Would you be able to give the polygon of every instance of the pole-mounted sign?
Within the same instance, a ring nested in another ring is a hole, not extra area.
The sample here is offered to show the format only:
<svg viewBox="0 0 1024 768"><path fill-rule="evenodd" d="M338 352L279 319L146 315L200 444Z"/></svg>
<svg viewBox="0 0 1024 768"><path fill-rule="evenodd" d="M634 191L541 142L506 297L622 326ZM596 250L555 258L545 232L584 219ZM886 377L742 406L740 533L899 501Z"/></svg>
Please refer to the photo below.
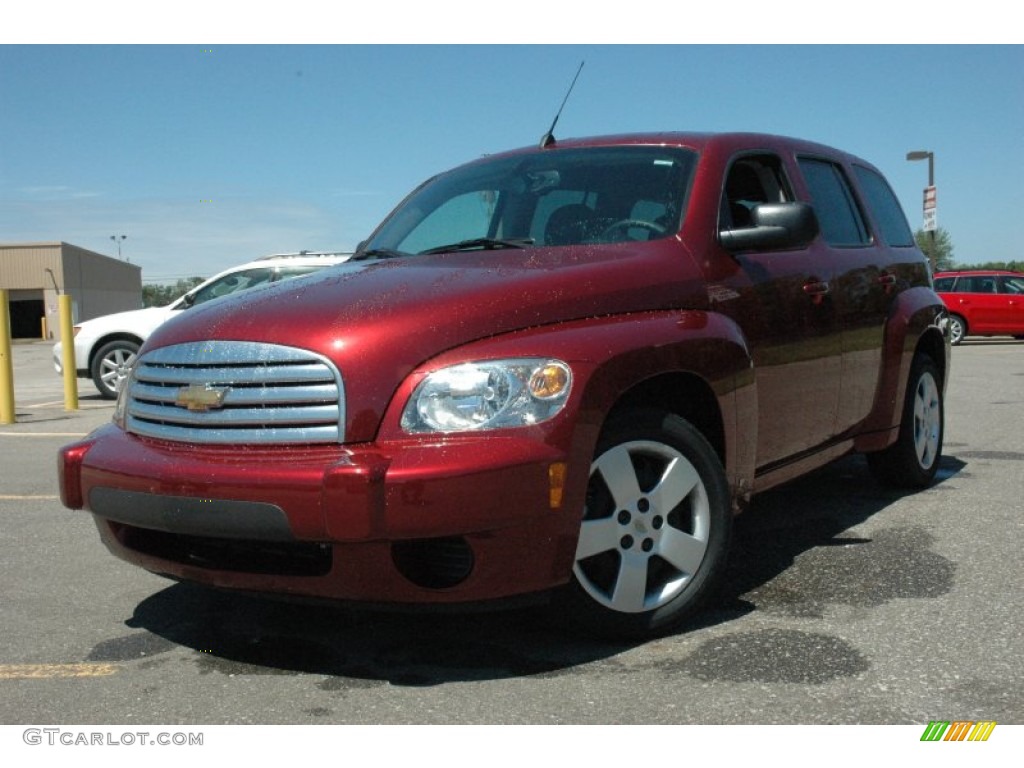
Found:
<svg viewBox="0 0 1024 768"><path fill-rule="evenodd" d="M931 232L937 230L937 195L935 186L929 186L924 189L923 218L923 230Z"/></svg>

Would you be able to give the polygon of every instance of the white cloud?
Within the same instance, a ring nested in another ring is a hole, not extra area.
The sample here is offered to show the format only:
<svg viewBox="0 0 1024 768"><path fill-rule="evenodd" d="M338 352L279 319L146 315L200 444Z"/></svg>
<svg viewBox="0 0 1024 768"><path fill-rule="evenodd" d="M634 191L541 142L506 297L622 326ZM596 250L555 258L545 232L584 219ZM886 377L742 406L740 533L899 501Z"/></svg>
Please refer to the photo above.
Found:
<svg viewBox="0 0 1024 768"><path fill-rule="evenodd" d="M60 185L38 185L22 188L19 193L28 199L49 201L97 197L101 194L95 191L78 189L70 186Z"/></svg>

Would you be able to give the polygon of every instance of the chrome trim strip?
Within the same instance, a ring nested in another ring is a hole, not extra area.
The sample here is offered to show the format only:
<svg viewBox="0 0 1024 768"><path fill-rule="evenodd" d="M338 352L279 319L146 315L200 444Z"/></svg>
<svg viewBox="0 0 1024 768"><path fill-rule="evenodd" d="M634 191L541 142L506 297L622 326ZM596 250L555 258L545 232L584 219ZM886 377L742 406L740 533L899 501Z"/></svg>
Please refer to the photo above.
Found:
<svg viewBox="0 0 1024 768"><path fill-rule="evenodd" d="M331 371L325 369L322 364L302 365L262 365L248 364L244 367L175 366L168 364L156 366L147 359L136 368L136 380L184 385L198 381L219 385L236 385L259 384L270 381L276 384L283 383L301 383L331 381Z"/></svg>
<svg viewBox="0 0 1024 768"><path fill-rule="evenodd" d="M297 385L279 388L259 387L238 387L230 389L224 399L223 406L254 405L324 402L322 403L337 403L339 396L338 386L333 382L328 384ZM181 385L162 386L139 382L133 387L132 394L134 399L153 404L175 402Z"/></svg>
<svg viewBox="0 0 1024 768"><path fill-rule="evenodd" d="M128 404L128 414L140 420L173 422L180 425L192 425L201 426L209 424L216 426L253 425L321 424L334 425L338 423L339 409L337 405L291 406L268 408L219 408L215 410L199 411L192 411L175 406L165 406L134 402Z"/></svg>
<svg viewBox="0 0 1024 768"><path fill-rule="evenodd" d="M135 378L141 381L155 381L170 384L189 384L195 382L199 373L206 379L221 385L252 384L261 384L268 379L274 382L283 384L331 381L331 371L326 371L323 365L261 366L250 364L228 368L217 366L175 366L168 364L157 366L152 365L153 360L147 359L135 369Z"/></svg>
<svg viewBox="0 0 1024 768"><path fill-rule="evenodd" d="M320 444L340 442L338 438L339 431L334 425L328 426L296 428L217 428L199 429L192 427L178 427L151 423L128 417L126 425L128 432L141 436L176 442L204 445L229 445L298 444Z"/></svg>
<svg viewBox="0 0 1024 768"><path fill-rule="evenodd" d="M172 441L202 444L339 443L344 441L345 405L342 375L328 358L304 349L256 342L234 341L208 341L174 345L147 352L139 360L127 387L126 426L129 433ZM205 410L189 410L176 404L180 390L190 386L227 389L223 401Z"/></svg>
<svg viewBox="0 0 1024 768"><path fill-rule="evenodd" d="M317 354L303 349L259 342L235 341L208 341L186 343L159 348L146 353L145 360L155 364L167 364L179 366L210 365L226 364L235 365L260 365L268 363L277 363L308 362L312 359L318 359L329 364L328 360Z"/></svg>

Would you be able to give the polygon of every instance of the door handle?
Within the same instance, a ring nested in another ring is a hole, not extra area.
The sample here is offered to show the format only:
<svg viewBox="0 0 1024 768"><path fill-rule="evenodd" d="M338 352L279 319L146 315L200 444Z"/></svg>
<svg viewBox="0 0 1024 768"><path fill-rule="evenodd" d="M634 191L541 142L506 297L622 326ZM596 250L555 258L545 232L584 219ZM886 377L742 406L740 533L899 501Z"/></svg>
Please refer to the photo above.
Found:
<svg viewBox="0 0 1024 768"><path fill-rule="evenodd" d="M809 281L803 285L803 291L807 294L813 296L819 296L829 293L830 289L829 283L826 281Z"/></svg>

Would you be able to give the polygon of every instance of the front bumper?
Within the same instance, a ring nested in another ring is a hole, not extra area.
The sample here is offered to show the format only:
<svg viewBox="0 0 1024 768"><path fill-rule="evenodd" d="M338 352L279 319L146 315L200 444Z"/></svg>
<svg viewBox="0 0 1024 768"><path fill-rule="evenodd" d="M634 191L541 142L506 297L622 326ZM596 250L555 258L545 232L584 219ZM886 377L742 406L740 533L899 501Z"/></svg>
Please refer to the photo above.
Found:
<svg viewBox="0 0 1024 768"><path fill-rule="evenodd" d="M90 378L91 374L87 367L82 367L83 361L88 364L88 349L85 347L80 348L77 342L75 346L76 378ZM63 353L62 342L57 342L52 349L52 362L57 375L63 375Z"/></svg>
<svg viewBox="0 0 1024 768"><path fill-rule="evenodd" d="M533 430L507 436L414 439L356 446L204 448L139 439L109 424L84 441L63 448L58 459L64 505L93 513L104 544L118 557L166 576L237 589L379 603L473 602L541 591L567 582L571 573L589 461L571 461L568 446L557 447ZM566 467L583 466L583 477L566 474Z"/></svg>

